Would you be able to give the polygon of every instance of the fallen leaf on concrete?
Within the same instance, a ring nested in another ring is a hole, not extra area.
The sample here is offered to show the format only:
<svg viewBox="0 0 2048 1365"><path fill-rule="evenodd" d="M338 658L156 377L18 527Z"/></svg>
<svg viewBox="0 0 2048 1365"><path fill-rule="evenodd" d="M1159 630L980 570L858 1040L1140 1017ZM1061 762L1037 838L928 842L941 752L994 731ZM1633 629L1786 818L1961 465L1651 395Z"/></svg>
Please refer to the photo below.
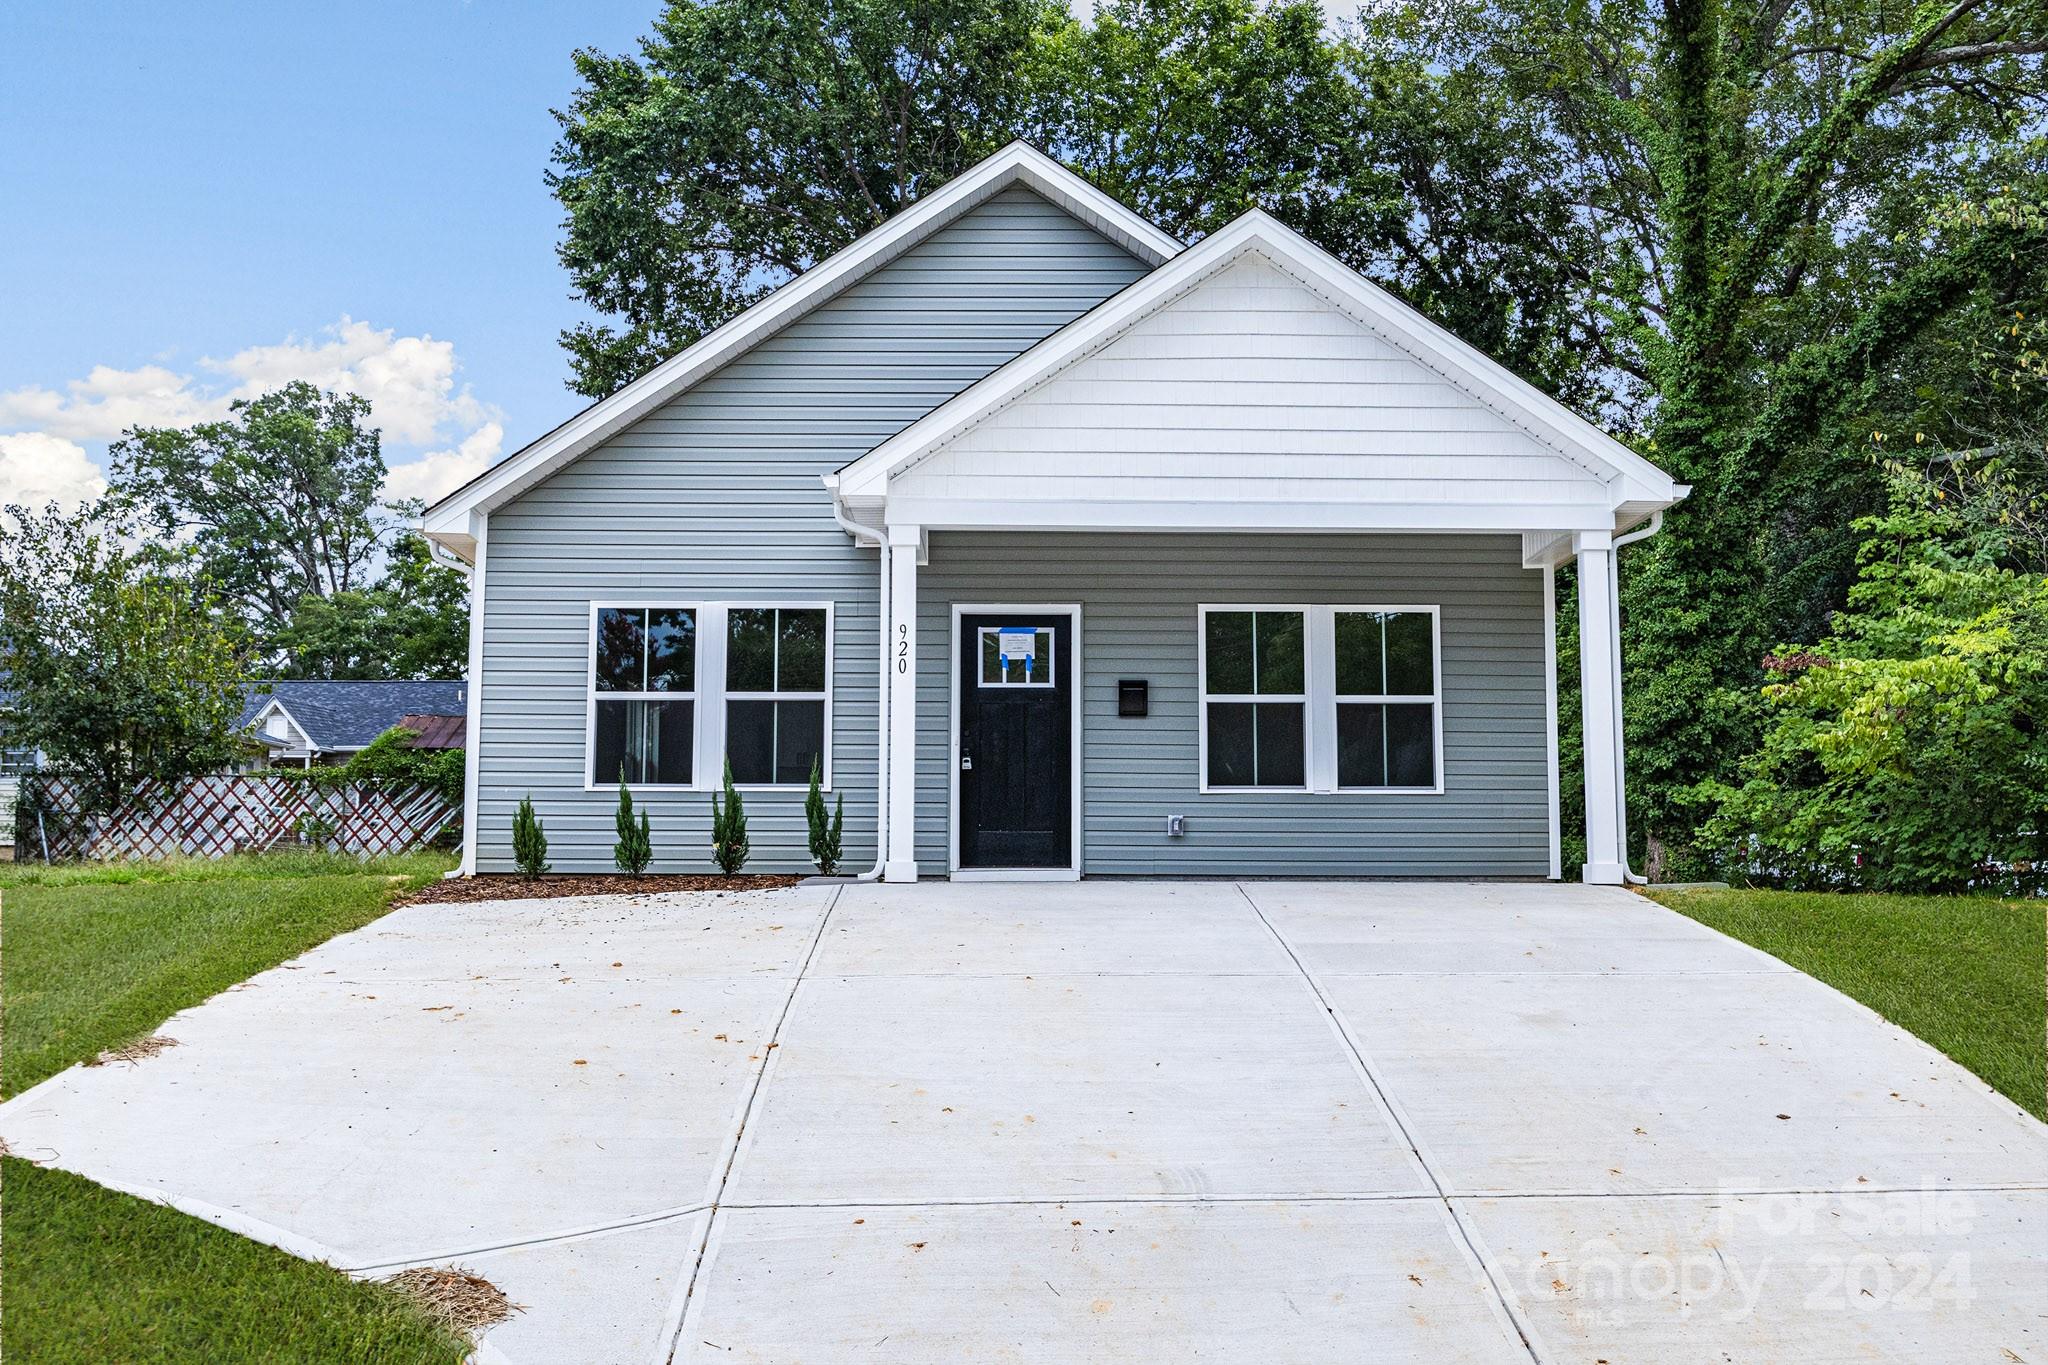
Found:
<svg viewBox="0 0 2048 1365"><path fill-rule="evenodd" d="M87 1066L100 1066L115 1062L137 1063L178 1045L177 1040L161 1035L150 1035L101 1052L94 1058L83 1064Z"/></svg>
<svg viewBox="0 0 2048 1365"><path fill-rule="evenodd" d="M584 1066L588 1065L587 1059L578 1058L573 1060L573 1065L578 1066Z"/></svg>

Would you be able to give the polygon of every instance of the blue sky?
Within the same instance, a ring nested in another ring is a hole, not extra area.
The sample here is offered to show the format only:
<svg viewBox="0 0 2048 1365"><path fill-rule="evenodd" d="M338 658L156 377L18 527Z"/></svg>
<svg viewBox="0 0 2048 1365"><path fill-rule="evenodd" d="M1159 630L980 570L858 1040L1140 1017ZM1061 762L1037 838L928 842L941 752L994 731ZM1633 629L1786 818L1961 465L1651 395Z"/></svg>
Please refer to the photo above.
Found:
<svg viewBox="0 0 2048 1365"><path fill-rule="evenodd" d="M508 0L423 0L317 5L268 4L19 4L0 9L0 134L9 166L0 201L0 500L86 495L108 439L129 424L179 424L219 413L229 398L302 376L373 398L398 492L435 493L576 411L556 333L583 316L553 255L560 215L542 180L555 132L549 109L564 105L575 83L569 54L578 46L630 51L660 0L587 0L549 5Z"/></svg>

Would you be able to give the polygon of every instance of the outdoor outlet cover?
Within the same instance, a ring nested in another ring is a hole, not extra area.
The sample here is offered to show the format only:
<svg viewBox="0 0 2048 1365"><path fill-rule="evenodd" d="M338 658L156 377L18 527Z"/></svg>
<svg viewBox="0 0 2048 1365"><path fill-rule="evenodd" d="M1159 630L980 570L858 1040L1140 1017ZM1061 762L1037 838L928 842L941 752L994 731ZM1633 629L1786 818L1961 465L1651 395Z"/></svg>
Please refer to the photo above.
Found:
<svg viewBox="0 0 2048 1365"><path fill-rule="evenodd" d="M1172 814L1167 817L1167 833L1169 837L1180 837L1185 835L1186 829L1186 816L1182 814Z"/></svg>

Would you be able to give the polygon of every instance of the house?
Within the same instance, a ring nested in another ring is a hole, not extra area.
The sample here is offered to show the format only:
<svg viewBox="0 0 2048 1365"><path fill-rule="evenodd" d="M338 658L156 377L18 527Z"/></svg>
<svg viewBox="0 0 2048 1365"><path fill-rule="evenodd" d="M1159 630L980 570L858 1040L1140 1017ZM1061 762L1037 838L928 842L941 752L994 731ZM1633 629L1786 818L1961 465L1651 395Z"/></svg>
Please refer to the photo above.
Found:
<svg viewBox="0 0 2048 1365"><path fill-rule="evenodd" d="M313 767L343 763L391 727L418 719L464 716L467 708L467 683L460 681L273 680L250 684L237 728L248 732L255 753L247 768L254 771L272 767Z"/></svg>
<svg viewBox="0 0 2048 1365"><path fill-rule="evenodd" d="M895 880L1193 874L1559 877L1561 870L1552 572L1578 561L1589 881L1625 879L1615 555L1687 491L1650 463L1258 211L1187 247L1028 146L1013 144L430 508L424 531L471 570L466 870L509 870L513 808L531 794L558 870L610 868L615 788L623 777L651 815L658 868L708 868L710 800L727 761L745 795L755 870L805 867L804 795L814 762L846 806L846 862Z"/></svg>

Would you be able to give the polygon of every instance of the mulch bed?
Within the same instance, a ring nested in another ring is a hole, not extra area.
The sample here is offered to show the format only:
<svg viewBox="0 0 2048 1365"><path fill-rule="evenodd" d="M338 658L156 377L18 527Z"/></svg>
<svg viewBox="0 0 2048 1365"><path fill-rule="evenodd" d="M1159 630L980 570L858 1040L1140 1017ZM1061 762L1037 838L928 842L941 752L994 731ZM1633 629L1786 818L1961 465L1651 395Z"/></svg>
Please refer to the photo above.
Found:
<svg viewBox="0 0 2048 1365"><path fill-rule="evenodd" d="M553 898L600 895L637 895L680 892L731 892L776 889L797 885L804 878L787 874L737 874L732 876L693 874L652 874L637 876L618 874L563 874L527 878L514 874L483 874L441 880L397 899L395 905Z"/></svg>

